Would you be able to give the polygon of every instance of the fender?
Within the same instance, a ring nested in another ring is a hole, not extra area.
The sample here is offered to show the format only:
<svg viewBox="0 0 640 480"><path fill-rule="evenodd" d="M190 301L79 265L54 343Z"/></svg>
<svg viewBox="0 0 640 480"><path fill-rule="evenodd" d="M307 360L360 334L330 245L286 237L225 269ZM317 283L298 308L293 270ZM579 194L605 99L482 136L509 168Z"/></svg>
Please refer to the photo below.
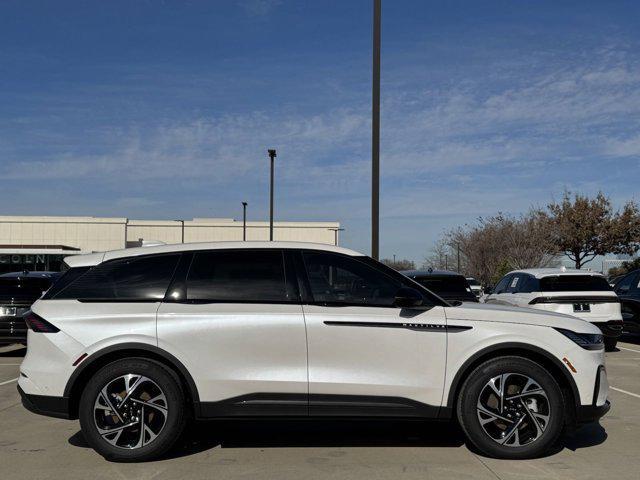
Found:
<svg viewBox="0 0 640 480"><path fill-rule="evenodd" d="M554 364L563 374L572 391L576 407L580 406L580 396L575 381L571 376L564 365L550 353L543 349L529 344L514 342L507 342L489 346L478 351L465 361L454 377L450 387L446 405L447 409L455 409L455 404L456 400L455 396L459 386L466 376L470 371L470 367L481 358L492 353L497 352L511 350L527 351L542 356L547 360Z"/></svg>
<svg viewBox="0 0 640 480"><path fill-rule="evenodd" d="M190 396L197 410L200 402L197 387L191 375L181 362L174 356L166 351L152 345L141 343L130 342L109 346L97 351L87 357L72 374L67 382L64 392L64 397L70 398L76 383L85 371L101 359L108 355L118 352L127 352L142 351L147 352L154 356L162 358L168 364L178 371L183 378L188 388Z"/></svg>

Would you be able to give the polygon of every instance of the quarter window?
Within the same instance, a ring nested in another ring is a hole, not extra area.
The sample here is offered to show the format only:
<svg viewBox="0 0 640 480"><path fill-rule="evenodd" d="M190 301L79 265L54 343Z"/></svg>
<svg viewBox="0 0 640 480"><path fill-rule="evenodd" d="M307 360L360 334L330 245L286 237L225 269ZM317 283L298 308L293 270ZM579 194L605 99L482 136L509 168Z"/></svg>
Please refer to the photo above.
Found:
<svg viewBox="0 0 640 480"><path fill-rule="evenodd" d="M246 250L230 251L213 251L197 252L194 256L187 278L187 301L230 302L288 302L293 300L293 295L288 294L282 251L271 249L267 251L250 251Z"/></svg>
<svg viewBox="0 0 640 480"><path fill-rule="evenodd" d="M373 306L393 306L400 283L383 273L355 259L343 255L321 252L304 252L304 259L313 298L315 302L325 304L339 304Z"/></svg>
<svg viewBox="0 0 640 480"><path fill-rule="evenodd" d="M97 301L102 300L162 301L166 292L179 258L179 254L159 255L139 257L129 257L106 262L93 267L55 295L54 299L76 299Z"/></svg>

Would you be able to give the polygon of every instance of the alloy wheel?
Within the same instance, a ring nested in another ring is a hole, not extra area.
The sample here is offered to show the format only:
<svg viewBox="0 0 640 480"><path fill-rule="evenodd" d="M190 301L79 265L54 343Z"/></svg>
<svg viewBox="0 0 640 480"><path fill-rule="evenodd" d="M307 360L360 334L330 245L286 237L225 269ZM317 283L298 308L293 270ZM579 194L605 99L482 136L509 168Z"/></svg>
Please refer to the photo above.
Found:
<svg viewBox="0 0 640 480"><path fill-rule="evenodd" d="M154 441L163 429L167 421L168 407L166 396L162 389L152 380L142 375L130 373L113 379L101 389L96 398L94 405L94 422L100 436L107 442L116 447L127 449L135 449L143 447Z"/></svg>
<svg viewBox="0 0 640 480"><path fill-rule="evenodd" d="M518 447L533 443L542 436L551 419L551 408L547 394L538 382L526 375L517 373L505 373L490 379L482 389L477 402L477 417L484 432L493 440L499 444L510 447Z"/></svg>

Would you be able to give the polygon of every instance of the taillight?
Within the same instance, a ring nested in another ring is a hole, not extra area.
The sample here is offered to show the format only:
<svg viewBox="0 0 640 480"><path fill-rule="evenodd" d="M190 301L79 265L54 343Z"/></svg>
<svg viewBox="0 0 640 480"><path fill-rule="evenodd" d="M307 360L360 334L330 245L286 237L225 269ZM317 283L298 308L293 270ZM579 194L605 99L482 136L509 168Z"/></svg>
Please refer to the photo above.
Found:
<svg viewBox="0 0 640 480"><path fill-rule="evenodd" d="M31 311L27 311L23 317L28 328L29 328L35 332L42 333L54 333L59 332L59 329L41 317Z"/></svg>

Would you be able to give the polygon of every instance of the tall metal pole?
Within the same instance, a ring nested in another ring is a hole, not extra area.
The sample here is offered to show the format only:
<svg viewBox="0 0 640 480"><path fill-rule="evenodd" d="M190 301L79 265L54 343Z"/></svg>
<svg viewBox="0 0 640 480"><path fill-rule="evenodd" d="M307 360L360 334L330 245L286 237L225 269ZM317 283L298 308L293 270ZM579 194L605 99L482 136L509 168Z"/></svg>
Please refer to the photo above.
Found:
<svg viewBox="0 0 640 480"><path fill-rule="evenodd" d="M246 211L248 203L246 202L242 202L243 208L243 241L246 241Z"/></svg>
<svg viewBox="0 0 640 480"><path fill-rule="evenodd" d="M273 241L273 230L274 208L274 160L276 156L276 149L269 149L268 154L270 158L270 216L269 237L270 241Z"/></svg>
<svg viewBox="0 0 640 480"><path fill-rule="evenodd" d="M374 259L379 259L379 192L380 160L379 156L380 142L380 79L381 23L381 0L373 0L373 64L372 87L372 241L371 254Z"/></svg>

